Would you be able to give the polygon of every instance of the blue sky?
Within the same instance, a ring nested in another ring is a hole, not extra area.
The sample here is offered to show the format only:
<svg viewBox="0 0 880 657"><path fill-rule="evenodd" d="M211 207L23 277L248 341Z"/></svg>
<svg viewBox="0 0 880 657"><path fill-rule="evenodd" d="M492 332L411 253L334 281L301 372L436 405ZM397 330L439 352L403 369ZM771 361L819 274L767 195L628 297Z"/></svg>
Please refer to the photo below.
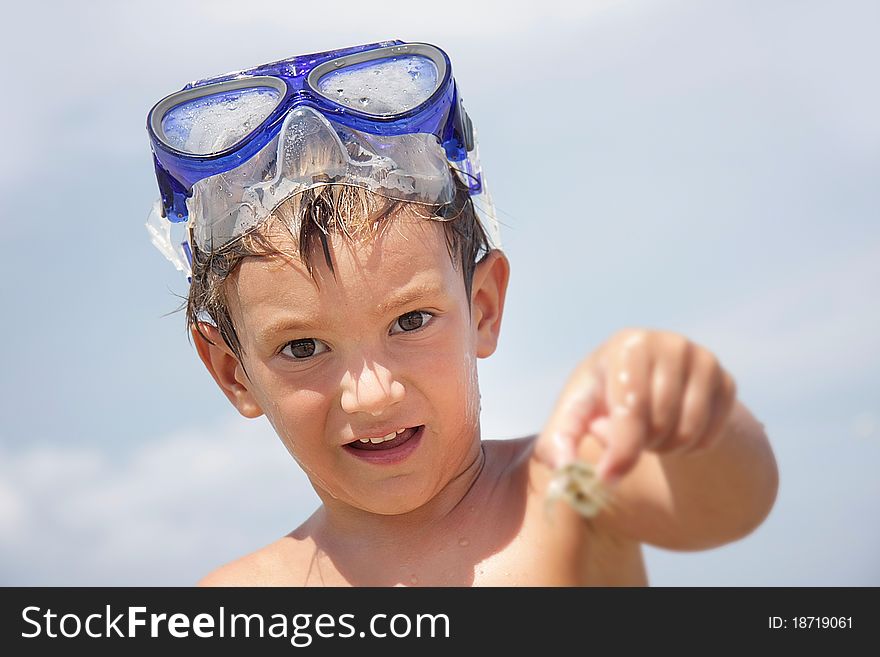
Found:
<svg viewBox="0 0 880 657"><path fill-rule="evenodd" d="M150 244L143 224L156 192L144 122L151 104L188 81L297 54L390 38L437 43L447 51L479 135L482 161L498 208L513 275L499 351L480 365L486 437L512 437L541 429L570 369L616 330L633 325L678 331L716 352L737 381L741 399L766 426L780 465L781 487L775 510L755 534L722 548L694 554L646 549L650 580L657 585L880 585L880 478L874 474L880 455L880 90L876 82L878 5L870 2L720 2L444 3L442 11L404 2L316 4L273 2L163 2L18 3L0 30L10 92L0 108L6 154L0 161L0 220L8 248L0 262L4 366L0 371L0 584L189 584L219 564L250 551L297 527L318 501L265 420L238 419L195 355L176 309L185 284Z"/></svg>

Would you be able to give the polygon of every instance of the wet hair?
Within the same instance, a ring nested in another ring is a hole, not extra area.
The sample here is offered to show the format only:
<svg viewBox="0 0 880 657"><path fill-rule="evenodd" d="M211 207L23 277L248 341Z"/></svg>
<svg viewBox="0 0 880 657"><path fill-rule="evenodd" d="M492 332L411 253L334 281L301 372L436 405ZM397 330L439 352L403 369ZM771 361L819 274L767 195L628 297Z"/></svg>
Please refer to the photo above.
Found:
<svg viewBox="0 0 880 657"><path fill-rule="evenodd" d="M487 234L478 219L467 187L453 174L457 190L451 203L431 205L390 199L357 186L335 183L318 186L288 199L275 209L267 220L251 231L213 252L206 252L193 245L192 279L186 304L187 333L194 327L201 337L213 344L201 330L200 323L206 322L214 325L227 345L242 364L243 349L230 316L227 293L227 280L246 257L279 255L298 258L315 279L313 256L320 253L330 271L335 274L329 248L328 236L338 234L350 240L373 239L402 217L417 217L421 220L439 221L444 227L447 248L454 266L461 269L467 297L470 297L475 266L490 250ZM282 251L277 244L280 231L286 231L296 246L296 253Z"/></svg>

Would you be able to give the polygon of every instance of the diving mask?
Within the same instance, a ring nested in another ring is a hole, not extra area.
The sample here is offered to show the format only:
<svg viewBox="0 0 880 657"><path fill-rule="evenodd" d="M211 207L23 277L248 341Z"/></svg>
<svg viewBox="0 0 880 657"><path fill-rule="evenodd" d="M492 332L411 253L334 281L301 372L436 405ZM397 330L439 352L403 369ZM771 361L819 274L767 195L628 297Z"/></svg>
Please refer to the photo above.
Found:
<svg viewBox="0 0 880 657"><path fill-rule="evenodd" d="M190 275L193 245L206 252L217 250L262 223L286 199L322 184L352 184L392 199L435 205L451 203L458 187L466 187L492 248L501 247L498 223L480 166L475 132L458 93L447 54L433 45L390 41L296 57L192 83L158 102L149 113L147 124L161 197L154 205L147 224L155 245L183 272Z"/></svg>

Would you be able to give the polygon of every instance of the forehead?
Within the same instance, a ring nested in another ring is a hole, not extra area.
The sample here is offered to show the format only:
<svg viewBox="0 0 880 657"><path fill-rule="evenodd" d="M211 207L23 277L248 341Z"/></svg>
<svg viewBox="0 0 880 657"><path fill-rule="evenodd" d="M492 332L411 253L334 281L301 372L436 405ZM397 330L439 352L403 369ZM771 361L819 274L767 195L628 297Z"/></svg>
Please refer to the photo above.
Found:
<svg viewBox="0 0 880 657"><path fill-rule="evenodd" d="M328 270L320 245L311 256L313 277L299 257L279 254L245 258L228 281L227 296L233 321L248 332L276 319L279 314L295 312L298 317L309 319L328 318L335 314L376 310L393 295L440 292L451 294L464 284L447 248L444 228L440 222L424 219L401 217L392 221L377 234L356 241L339 234L333 234L327 239L335 272ZM294 239L287 233L273 237L273 242L284 254L294 254L297 248Z"/></svg>

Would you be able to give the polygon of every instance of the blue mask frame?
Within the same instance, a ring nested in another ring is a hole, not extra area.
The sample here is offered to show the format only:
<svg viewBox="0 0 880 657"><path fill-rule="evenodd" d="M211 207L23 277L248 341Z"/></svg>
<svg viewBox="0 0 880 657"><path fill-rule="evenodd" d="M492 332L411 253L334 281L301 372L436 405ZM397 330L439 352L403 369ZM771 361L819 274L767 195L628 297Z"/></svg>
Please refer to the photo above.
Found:
<svg viewBox="0 0 880 657"><path fill-rule="evenodd" d="M147 124L164 215L170 222L185 222L188 218L187 200L192 194L193 185L202 179L234 169L263 149L279 132L286 116L296 107L308 105L336 123L361 131L381 135L428 133L436 136L451 163L461 163L475 147L472 124L462 104L452 73L449 57L434 45L393 40L294 57L248 69L193 82L158 102L148 113ZM162 119L168 111L182 103L232 87L240 80L240 86L263 84L273 87L281 93L278 105L261 123L230 147L214 153L195 155L176 150L163 136ZM423 103L403 112L381 115L369 114L335 102L317 89L317 80L328 71L386 57L390 55L418 55L429 57L437 67L438 77L436 90ZM482 192L481 172L472 172L467 179L471 195Z"/></svg>

